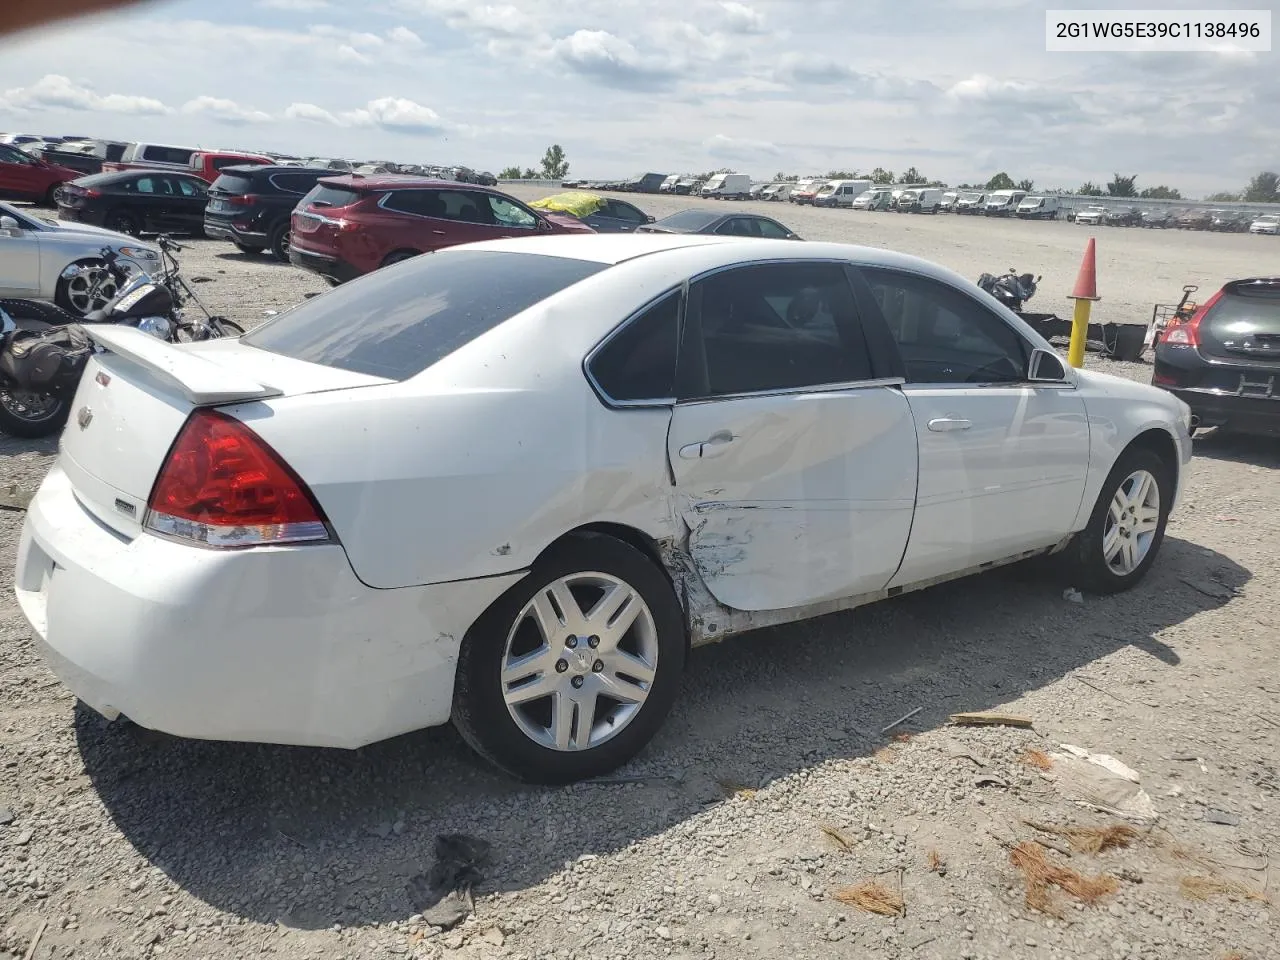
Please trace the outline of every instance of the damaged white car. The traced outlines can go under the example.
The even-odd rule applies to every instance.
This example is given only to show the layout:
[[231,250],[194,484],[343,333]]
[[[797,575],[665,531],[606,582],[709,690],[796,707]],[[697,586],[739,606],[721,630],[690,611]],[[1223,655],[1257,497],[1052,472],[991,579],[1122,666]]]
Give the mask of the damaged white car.
[[95,710],[180,736],[351,748],[451,720],[479,752],[519,778],[557,783],[600,774],[628,760],[652,738],[675,700],[689,647],[753,628],[826,614],[1038,554],[1067,551],[1081,586],[1112,592],[1136,585],[1154,562],[1190,456],[1189,410],[1167,392],[1095,372],[1071,370],[1033,330],[963,277],[914,257],[837,244],[712,237],[598,235],[507,240],[451,248],[386,268],[300,305],[238,340],[172,345],[125,328],[92,331],[105,350],[89,361],[56,462],[28,509],[18,560],[15,592],[45,658],[72,691]]

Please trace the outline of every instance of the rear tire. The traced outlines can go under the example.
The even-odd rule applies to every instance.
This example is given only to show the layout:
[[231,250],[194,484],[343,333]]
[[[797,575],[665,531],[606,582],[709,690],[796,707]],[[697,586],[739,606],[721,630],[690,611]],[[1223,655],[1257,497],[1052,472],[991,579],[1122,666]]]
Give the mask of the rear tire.
[[132,236],[138,236],[141,230],[141,225],[137,217],[125,210],[111,210],[104,219],[104,228]]
[[45,206],[55,209],[58,207],[58,199],[61,193],[62,184],[55,184],[49,188],[45,196],[44,201]]
[[[683,613],[668,578],[655,562],[633,547],[609,536],[593,535],[565,540],[536,562],[529,574],[494,602],[465,635],[458,657],[452,720],[465,741],[482,756],[517,778],[544,784],[562,784],[605,774],[630,760],[651,740],[668,714],[678,692],[686,651]],[[631,591],[617,611],[637,612],[628,626],[611,640],[606,625],[618,619],[618,614],[575,622],[608,596],[605,589]],[[526,667],[530,680],[510,671],[511,664],[523,656],[537,656],[543,663]],[[533,686],[549,691],[508,707],[508,699]],[[548,597],[553,589],[579,610],[557,608]],[[548,616],[535,618],[528,612],[538,596]],[[576,746],[562,729],[576,737],[587,731],[587,746]],[[638,703],[614,699],[609,690],[640,698]],[[629,670],[647,666],[650,680],[631,674]],[[582,709],[592,709],[591,722],[581,727]],[[537,624],[550,624],[549,636]]]
[[[55,399],[49,395],[25,391],[11,390],[0,385],[0,430],[11,436],[24,439],[37,439],[60,433],[68,420],[72,398]],[[6,304],[12,302],[0,300],[0,304],[15,322],[19,330],[43,332],[59,326],[32,317],[29,312],[23,311],[22,315],[11,311]],[[53,310],[59,309],[50,304],[38,304]],[[28,302],[21,306],[34,306]]]
[[1087,526],[1070,549],[1072,563],[1080,587],[1101,594],[1117,593],[1133,588],[1145,577],[1159,552],[1174,494],[1174,468],[1153,451],[1142,447],[1131,447],[1119,457],[1103,485]]
[[271,232],[269,240],[269,249],[276,260],[282,263],[289,263],[289,248],[291,240],[291,229],[289,221],[285,221],[274,228]]
[[210,326],[214,332],[214,335],[219,338],[236,338],[244,335],[247,331],[238,324],[223,317],[213,317],[210,321]]
[[380,266],[385,267],[408,260],[420,255],[418,251],[408,250],[399,250],[388,254],[383,260]]

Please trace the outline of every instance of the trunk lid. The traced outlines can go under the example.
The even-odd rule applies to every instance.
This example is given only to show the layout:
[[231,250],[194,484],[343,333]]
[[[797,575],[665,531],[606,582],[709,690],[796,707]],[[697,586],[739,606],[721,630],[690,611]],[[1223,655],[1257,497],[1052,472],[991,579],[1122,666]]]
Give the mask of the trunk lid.
[[140,533],[148,496],[175,438],[194,408],[388,382],[382,379],[273,355],[233,340],[174,345],[129,327],[86,327],[86,333],[106,351],[90,357],[73,402],[71,417],[60,441],[60,461],[81,503],[105,525],[129,537]]
[[1227,284],[1206,308],[1198,327],[1201,353],[1205,356],[1235,360],[1267,368],[1280,367],[1280,277],[1239,281]]

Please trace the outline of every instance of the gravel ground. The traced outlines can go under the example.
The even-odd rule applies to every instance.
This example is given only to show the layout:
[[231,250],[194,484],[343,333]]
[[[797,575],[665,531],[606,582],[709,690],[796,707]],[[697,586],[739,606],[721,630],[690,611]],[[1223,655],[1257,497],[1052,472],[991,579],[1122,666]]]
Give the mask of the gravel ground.
[[[535,790],[507,781],[474,759],[447,728],[349,752],[179,741],[126,724],[110,725],[76,705],[37,658],[11,595],[11,563],[4,564],[0,603],[0,956],[23,957],[42,928],[35,957],[289,958],[832,958],[1263,958],[1275,955],[1276,914],[1267,899],[1269,847],[1279,835],[1280,618],[1272,591],[1280,580],[1280,443],[1209,437],[1199,440],[1188,488],[1157,565],[1141,588],[1122,597],[1067,599],[1061,578],[1035,569],[1009,569],[800,626],[768,630],[694,652],[675,713],[624,781]],[[1011,265],[1045,274],[1038,309],[1063,311],[1088,230],[1063,223],[990,222],[748,204],[776,215],[806,237],[880,244],[931,257],[973,277]],[[1099,319],[1146,319],[1152,302],[1175,299],[1180,285],[1275,269],[1274,238],[1101,229]],[[1040,756],[1066,742],[1111,755],[1136,770],[1160,817],[1125,849],[1075,854],[1026,823],[1108,825],[1116,820],[1068,801]],[[213,241],[194,241],[182,261],[210,306],[249,326],[324,286],[304,273]],[[430,866],[439,833],[475,834],[494,845],[471,919],[447,933],[422,923],[405,883]],[[1117,889],[1088,906],[1057,890],[1046,912],[1031,909],[1009,849],[1037,837],[1055,845],[1048,858],[1083,874],[1116,876]],[[0,440],[0,486],[37,484],[57,444]],[[876,915],[838,901],[838,891],[871,880],[905,902],[900,916]],[[949,727],[949,714],[993,708],[1028,717],[1034,729]],[[23,514],[0,510],[0,534],[12,558]],[[1087,364],[1146,380],[1145,364],[1113,365],[1091,355]],[[641,204],[657,215],[696,201],[647,197]],[[1191,875],[1216,881],[1218,887],[1187,889]],[[886,736],[881,728],[920,708]]]

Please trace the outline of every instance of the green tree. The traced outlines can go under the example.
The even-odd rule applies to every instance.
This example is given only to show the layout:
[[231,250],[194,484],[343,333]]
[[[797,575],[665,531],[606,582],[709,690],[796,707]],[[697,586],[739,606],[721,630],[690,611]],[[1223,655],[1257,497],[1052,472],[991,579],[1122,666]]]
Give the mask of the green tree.
[[1016,186],[1019,190],[1030,192],[1034,189],[1034,181],[1030,179],[1019,180]]
[[793,174],[788,175],[779,170],[775,175],[773,179],[776,182],[797,182],[800,176]]
[[927,182],[926,180],[916,167],[910,166],[901,176],[901,182],[906,183],[920,183]]
[[524,172],[522,178],[525,179],[539,179],[542,175],[531,167],[527,167]]
[[986,191],[1015,189],[1016,185],[1010,176],[1005,172],[1000,172],[993,176],[986,182],[985,187]]
[[839,170],[829,170],[825,176],[826,179],[831,180],[858,179],[858,174],[855,172]]
[[1205,200],[1209,202],[1239,202],[1241,199],[1241,194],[1227,191],[1216,192],[1205,197]]
[[881,167],[877,167],[871,171],[869,178],[876,184],[890,184],[894,182],[894,173]]
[[1253,178],[1242,196],[1246,202],[1271,203],[1280,202],[1280,176],[1273,172],[1261,172]]
[[511,166],[503,169],[498,175],[498,179],[506,179],[508,180],[521,179],[521,169],[517,166]]
[[1162,185],[1154,187],[1146,188],[1140,192],[1139,196],[1146,199],[1169,200],[1183,200],[1181,193],[1177,189]]
[[541,162],[542,174],[546,179],[559,180],[567,176],[570,168],[563,149],[559,144],[554,144],[548,147]]
[[1076,191],[1078,195],[1089,196],[1103,196],[1105,191],[1099,186],[1091,181],[1086,182]]
[[1124,176],[1115,172],[1112,181],[1107,184],[1107,194],[1112,197],[1134,197],[1138,195],[1135,185],[1137,175]]

